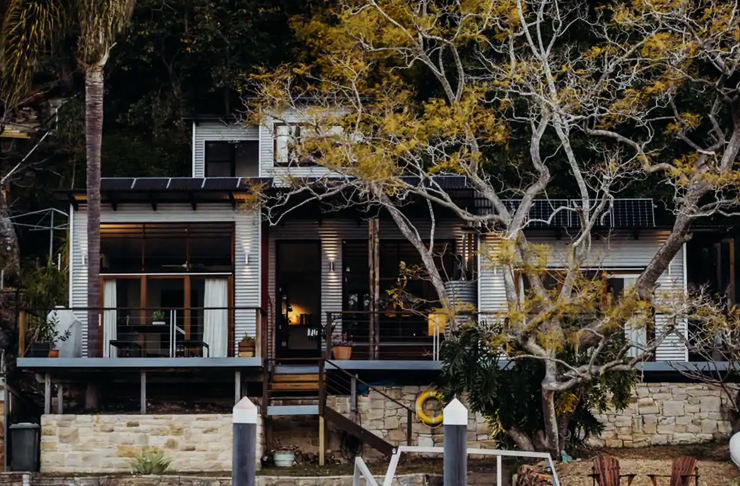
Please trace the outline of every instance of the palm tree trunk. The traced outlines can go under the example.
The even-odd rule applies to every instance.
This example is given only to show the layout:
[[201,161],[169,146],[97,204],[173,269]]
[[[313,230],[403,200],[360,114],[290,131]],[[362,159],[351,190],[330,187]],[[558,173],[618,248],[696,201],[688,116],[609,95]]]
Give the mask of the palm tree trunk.
[[102,132],[103,124],[103,93],[104,85],[102,64],[91,64],[86,67],[86,121],[87,197],[87,218],[88,290],[87,306],[89,307],[87,329],[87,344],[88,356],[95,358],[98,354],[98,334],[100,310],[100,229],[101,197],[100,193]]

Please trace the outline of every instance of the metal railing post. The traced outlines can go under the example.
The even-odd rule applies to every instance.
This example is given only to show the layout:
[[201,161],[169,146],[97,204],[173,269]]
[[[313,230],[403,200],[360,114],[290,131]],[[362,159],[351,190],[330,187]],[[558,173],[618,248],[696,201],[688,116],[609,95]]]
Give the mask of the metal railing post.
[[407,426],[406,430],[407,440],[407,445],[410,446],[412,445],[412,424],[413,414],[411,410],[409,410],[411,409],[407,410]]
[[333,327],[333,322],[334,318],[331,312],[327,312],[327,317],[325,331],[325,359],[330,360],[332,356],[332,349]]

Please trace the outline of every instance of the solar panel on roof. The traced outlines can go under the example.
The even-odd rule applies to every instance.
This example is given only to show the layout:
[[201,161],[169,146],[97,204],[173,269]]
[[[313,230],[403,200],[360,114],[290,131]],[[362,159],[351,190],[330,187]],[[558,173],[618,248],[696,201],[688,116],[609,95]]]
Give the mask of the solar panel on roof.
[[654,206],[652,199],[618,199],[613,202],[612,215],[614,227],[655,227]]
[[240,178],[234,178],[218,177],[216,178],[206,178],[203,188],[207,190],[234,190],[238,188],[239,184]]
[[101,178],[101,191],[112,191],[129,190],[131,187],[135,179],[131,178]]
[[202,188],[205,178],[172,178],[169,182],[169,190],[174,191],[182,191],[197,190]]
[[134,182],[132,189],[146,191],[157,191],[166,190],[170,179],[168,178],[137,178]]
[[[655,227],[654,205],[652,199],[616,199],[607,210],[601,214],[598,226],[620,228],[648,228]],[[580,227],[580,220],[576,211],[572,210],[557,210],[561,207],[568,207],[576,210],[580,205],[580,200],[554,199],[556,200],[535,200],[528,216],[530,220],[526,227],[533,228],[560,227]],[[478,193],[474,201],[479,214],[495,214],[492,203]],[[522,200],[504,200],[503,202],[511,212],[516,211]]]

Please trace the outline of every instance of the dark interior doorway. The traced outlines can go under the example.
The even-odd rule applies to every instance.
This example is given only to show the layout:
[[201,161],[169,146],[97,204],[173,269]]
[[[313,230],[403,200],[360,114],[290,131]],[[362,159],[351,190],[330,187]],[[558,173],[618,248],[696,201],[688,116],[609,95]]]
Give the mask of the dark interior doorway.
[[276,293],[278,308],[276,323],[276,358],[317,358],[321,356],[321,337],[322,333],[321,316],[321,241],[278,241],[276,249]]

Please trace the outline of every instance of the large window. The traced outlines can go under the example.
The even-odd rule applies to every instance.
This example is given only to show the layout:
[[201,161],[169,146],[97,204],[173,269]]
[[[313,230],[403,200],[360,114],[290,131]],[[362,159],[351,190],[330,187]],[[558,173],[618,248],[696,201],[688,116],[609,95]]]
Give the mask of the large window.
[[101,225],[101,272],[109,274],[134,273],[184,273],[233,272],[233,240],[234,228],[232,223],[205,224],[129,224]]
[[211,141],[205,143],[205,177],[259,177],[259,141],[241,141],[237,142],[221,141]]

